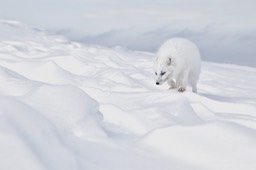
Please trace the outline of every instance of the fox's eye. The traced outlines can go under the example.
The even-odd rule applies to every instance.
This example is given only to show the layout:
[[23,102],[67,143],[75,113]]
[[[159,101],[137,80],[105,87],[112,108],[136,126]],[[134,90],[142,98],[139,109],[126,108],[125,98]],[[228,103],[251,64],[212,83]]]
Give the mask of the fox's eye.
[[161,72],[161,76],[162,76],[167,72]]
[[157,75],[156,71],[155,74],[156,75]]

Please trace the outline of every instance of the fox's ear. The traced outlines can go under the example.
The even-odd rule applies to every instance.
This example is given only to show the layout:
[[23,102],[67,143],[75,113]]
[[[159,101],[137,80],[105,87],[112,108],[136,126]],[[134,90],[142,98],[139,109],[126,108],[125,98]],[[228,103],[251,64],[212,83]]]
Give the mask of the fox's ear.
[[171,58],[168,58],[167,63],[167,65],[171,65]]

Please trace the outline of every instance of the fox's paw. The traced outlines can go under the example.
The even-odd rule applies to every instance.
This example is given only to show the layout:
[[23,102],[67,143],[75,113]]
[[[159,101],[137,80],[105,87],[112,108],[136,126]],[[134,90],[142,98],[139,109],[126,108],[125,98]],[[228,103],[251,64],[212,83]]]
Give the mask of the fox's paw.
[[184,87],[179,87],[178,90],[179,92],[183,92],[187,89]]

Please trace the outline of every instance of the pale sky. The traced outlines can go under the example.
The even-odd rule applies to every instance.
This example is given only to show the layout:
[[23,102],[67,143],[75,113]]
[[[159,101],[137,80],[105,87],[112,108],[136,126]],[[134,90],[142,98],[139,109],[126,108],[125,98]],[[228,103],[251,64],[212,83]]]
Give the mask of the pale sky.
[[203,60],[219,62],[236,63],[244,65],[256,66],[256,0],[156,0],[74,0],[0,0],[0,19],[10,19],[20,21],[37,28],[48,30],[52,32],[65,35],[70,39],[82,42],[88,44],[95,44],[107,46],[122,46],[134,50],[141,50],[155,52],[160,45],[169,38],[176,36],[188,38],[197,43],[201,51]]

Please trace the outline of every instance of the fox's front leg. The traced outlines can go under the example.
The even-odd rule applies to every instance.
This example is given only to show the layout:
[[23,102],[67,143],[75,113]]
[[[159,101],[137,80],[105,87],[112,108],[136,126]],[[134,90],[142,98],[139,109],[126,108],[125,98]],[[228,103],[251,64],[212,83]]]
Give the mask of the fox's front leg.
[[178,83],[178,90],[179,92],[183,92],[187,90],[186,89],[188,78],[188,72],[184,72],[183,76],[182,74],[180,78],[180,80],[179,78],[177,85]]
[[174,89],[178,87],[177,86],[175,80],[172,79],[167,82],[170,86],[169,90],[170,89]]

